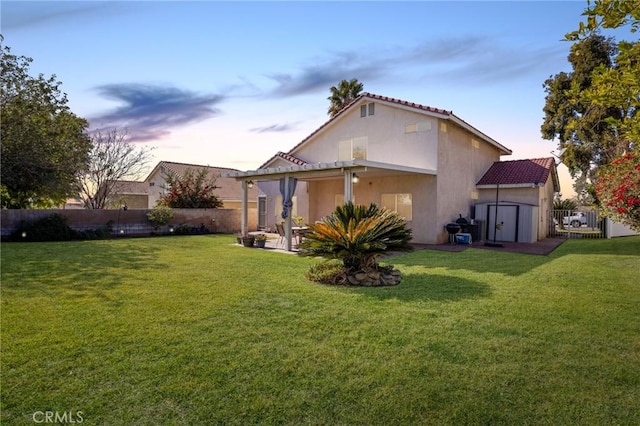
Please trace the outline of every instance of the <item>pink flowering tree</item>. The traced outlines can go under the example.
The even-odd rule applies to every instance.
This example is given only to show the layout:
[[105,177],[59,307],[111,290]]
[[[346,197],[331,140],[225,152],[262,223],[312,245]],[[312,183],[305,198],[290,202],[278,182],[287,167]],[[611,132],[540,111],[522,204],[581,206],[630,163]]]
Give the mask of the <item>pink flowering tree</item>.
[[596,194],[604,213],[615,221],[629,226],[636,231],[640,231],[640,153],[630,153],[620,157],[608,164],[599,168],[596,184]]

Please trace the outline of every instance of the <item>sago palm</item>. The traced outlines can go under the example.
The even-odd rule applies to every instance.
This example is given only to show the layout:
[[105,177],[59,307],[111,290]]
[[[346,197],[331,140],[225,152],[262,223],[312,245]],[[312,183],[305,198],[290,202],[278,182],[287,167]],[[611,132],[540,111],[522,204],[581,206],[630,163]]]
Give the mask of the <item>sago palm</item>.
[[411,230],[407,228],[404,219],[395,212],[380,208],[373,204],[368,207],[350,203],[337,207],[335,211],[321,221],[310,225],[311,232],[301,244],[299,253],[304,256],[318,256],[330,259],[341,259],[347,273],[377,269],[377,258],[385,252],[393,250],[407,251],[412,249],[409,243],[412,237]]

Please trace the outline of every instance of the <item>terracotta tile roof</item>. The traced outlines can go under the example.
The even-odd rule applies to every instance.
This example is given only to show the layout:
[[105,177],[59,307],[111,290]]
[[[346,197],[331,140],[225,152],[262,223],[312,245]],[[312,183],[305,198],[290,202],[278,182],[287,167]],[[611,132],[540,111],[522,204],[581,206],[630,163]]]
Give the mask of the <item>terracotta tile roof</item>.
[[553,157],[545,158],[504,161],[500,162],[495,162],[478,182],[477,186],[486,185],[510,185],[546,183],[555,168],[555,163]]
[[452,111],[448,111],[419,104],[398,99],[374,94],[370,93],[364,93],[343,109],[347,109],[352,104],[358,100],[363,97],[371,98],[371,99],[393,103],[410,107],[421,110],[442,114],[447,116],[452,115]]
[[279,151],[276,155],[276,157],[282,158],[288,161],[297,165],[303,165],[307,164],[307,162],[292,155]]

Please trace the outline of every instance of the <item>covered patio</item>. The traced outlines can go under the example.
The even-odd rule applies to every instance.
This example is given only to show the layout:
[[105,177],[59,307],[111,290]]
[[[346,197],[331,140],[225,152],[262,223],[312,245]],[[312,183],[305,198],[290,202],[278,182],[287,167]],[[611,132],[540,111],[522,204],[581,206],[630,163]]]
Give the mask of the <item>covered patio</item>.
[[[357,159],[348,161],[338,161],[334,162],[283,166],[246,171],[240,171],[224,173],[223,176],[233,178],[242,182],[243,197],[242,195],[241,234],[248,235],[248,193],[249,185],[262,181],[279,181],[280,191],[282,198],[282,217],[284,221],[285,237],[285,250],[292,251],[294,238],[293,225],[291,214],[292,200],[298,181],[303,181],[307,182],[334,179],[342,179],[344,191],[344,202],[354,201],[354,184],[358,183],[359,179],[368,178],[383,178],[387,176],[412,175],[437,175],[435,170],[417,168]],[[313,203],[312,198],[308,202]]]

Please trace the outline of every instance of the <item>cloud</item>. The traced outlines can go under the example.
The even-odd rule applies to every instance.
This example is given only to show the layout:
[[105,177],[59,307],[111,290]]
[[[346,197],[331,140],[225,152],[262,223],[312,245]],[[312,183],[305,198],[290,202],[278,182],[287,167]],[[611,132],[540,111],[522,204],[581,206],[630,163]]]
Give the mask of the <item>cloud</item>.
[[401,79],[410,84],[424,84],[426,79],[434,79],[434,84],[463,84],[468,85],[481,84],[490,85],[515,80],[543,69],[549,62],[553,63],[567,53],[556,45],[549,47],[508,46],[504,39],[497,37],[461,36],[426,41],[409,46],[386,48],[379,47],[374,50],[354,52],[350,51],[341,51],[329,53],[323,58],[310,60],[311,64],[303,65],[297,73],[274,73],[267,76],[277,84],[271,92],[272,96],[289,97],[324,91],[344,79],[356,78],[365,85],[377,81]]
[[274,124],[269,126],[259,127],[254,128],[250,129],[250,132],[259,133],[283,132],[294,130],[297,123],[287,123],[285,124]]
[[5,30],[27,29],[31,27],[47,24],[75,24],[80,20],[86,21],[88,19],[103,20],[110,15],[119,15],[130,7],[122,2],[101,2],[97,1],[83,2],[77,2],[55,1],[51,2],[41,1],[10,1],[2,3],[2,25]]
[[124,103],[124,105],[111,111],[91,119],[91,124],[96,123],[101,128],[113,127],[126,128],[133,141],[145,141],[155,139],[169,134],[172,128],[204,120],[220,114],[220,110],[213,107],[225,99],[223,95],[202,95],[173,87],[131,83],[129,84],[113,84],[100,86],[95,89],[104,97]]
[[326,90],[344,79],[356,78],[360,81],[371,81],[383,76],[382,69],[372,60],[355,54],[351,52],[337,52],[321,62],[303,66],[299,74],[273,74],[266,76],[277,83],[277,87],[272,91],[272,95],[286,97],[315,93]]

